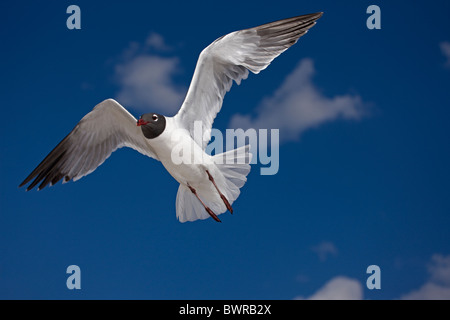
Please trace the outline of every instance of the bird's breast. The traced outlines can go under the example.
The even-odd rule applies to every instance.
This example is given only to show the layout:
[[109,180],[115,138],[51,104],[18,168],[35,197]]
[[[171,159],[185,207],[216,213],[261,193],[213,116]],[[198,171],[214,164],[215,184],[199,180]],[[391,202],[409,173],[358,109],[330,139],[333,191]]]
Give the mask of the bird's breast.
[[159,159],[169,173],[180,183],[193,185],[200,181],[205,179],[206,175],[206,169],[215,166],[211,158],[192,138],[190,134],[187,130],[173,126],[171,122],[168,122],[166,128],[162,134],[155,139],[147,140],[157,154]]

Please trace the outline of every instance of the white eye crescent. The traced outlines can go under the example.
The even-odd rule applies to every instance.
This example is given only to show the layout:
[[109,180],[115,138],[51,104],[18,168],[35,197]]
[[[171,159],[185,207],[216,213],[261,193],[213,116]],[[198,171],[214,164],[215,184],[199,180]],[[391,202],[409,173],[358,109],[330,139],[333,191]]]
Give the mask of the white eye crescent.
[[152,115],[152,119],[153,121],[157,121],[158,120],[158,116],[156,115]]

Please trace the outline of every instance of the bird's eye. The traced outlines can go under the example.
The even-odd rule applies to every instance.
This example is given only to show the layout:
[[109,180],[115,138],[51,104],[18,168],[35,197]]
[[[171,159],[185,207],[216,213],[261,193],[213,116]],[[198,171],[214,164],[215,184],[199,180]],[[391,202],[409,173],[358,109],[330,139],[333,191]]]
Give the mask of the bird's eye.
[[158,116],[157,115],[153,115],[152,118],[153,121],[157,121],[158,120]]

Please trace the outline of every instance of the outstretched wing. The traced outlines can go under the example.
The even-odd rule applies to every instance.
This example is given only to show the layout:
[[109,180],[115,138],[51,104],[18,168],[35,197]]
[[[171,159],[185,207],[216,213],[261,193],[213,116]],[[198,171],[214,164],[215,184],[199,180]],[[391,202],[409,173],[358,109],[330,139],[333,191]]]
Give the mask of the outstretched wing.
[[21,187],[34,179],[26,191],[30,190],[40,183],[39,190],[48,185],[53,185],[63,178],[65,183],[72,179],[75,181],[92,172],[106,160],[115,150],[124,146],[132,148],[147,156],[158,159],[155,153],[146,141],[140,129],[136,124],[136,119],[114,99],[107,99],[99,104],[79,122],[76,126],[46,157],[20,185]]
[[[269,23],[253,28],[234,32],[226,35],[216,40],[201,52],[196,67],[186,98],[181,108],[175,117],[181,127],[188,129],[199,145],[205,148],[211,137],[211,130],[216,114],[220,111],[225,93],[230,90],[233,80],[239,85],[242,79],[248,78],[248,70],[256,74],[267,67],[271,61],[298,41],[299,38],[315,25],[315,21],[321,17],[323,13],[314,13]],[[194,121],[202,121],[203,137],[194,136]]]

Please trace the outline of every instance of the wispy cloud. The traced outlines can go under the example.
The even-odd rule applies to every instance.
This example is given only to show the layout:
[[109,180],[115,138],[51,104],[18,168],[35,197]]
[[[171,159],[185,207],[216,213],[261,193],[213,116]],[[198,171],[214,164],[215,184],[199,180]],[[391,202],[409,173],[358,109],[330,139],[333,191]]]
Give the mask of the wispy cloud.
[[408,300],[450,300],[450,256],[445,256],[438,254],[432,256],[431,261],[428,266],[429,280],[418,289],[412,291],[402,296],[401,299]]
[[326,261],[329,256],[335,256],[339,253],[335,245],[331,242],[327,241],[324,241],[312,247],[311,246],[311,250],[317,254],[319,258],[319,260],[323,262]]
[[[427,266],[427,270],[429,275],[428,279],[422,286],[403,295],[398,299],[407,300],[450,300],[450,255],[434,254]],[[343,276],[335,276],[309,297],[298,296],[293,299],[301,300],[305,299],[314,300],[360,300],[364,299],[364,286],[359,280]]]
[[116,96],[117,100],[128,107],[147,112],[159,112],[170,115],[177,112],[182,102],[187,89],[175,83],[174,79],[180,69],[180,63],[178,57],[167,57],[160,54],[161,51],[169,51],[170,47],[165,42],[162,36],[156,33],[151,33],[142,45],[136,42],[131,42],[128,48],[125,49],[122,55],[122,61],[116,65],[115,72],[115,76],[120,89]]
[[145,42],[145,44],[148,48],[152,48],[159,51],[168,51],[172,50],[172,47],[167,44],[164,39],[161,35],[155,32],[151,32],[147,38]]
[[[305,299],[312,300],[363,300],[363,289],[362,285],[358,280],[343,276],[336,276],[330,280],[322,287],[316,292],[312,295]],[[295,298],[297,300],[302,300],[306,298],[300,296]]]
[[322,94],[312,81],[315,71],[312,59],[305,58],[299,62],[297,66],[272,96],[265,98],[256,109],[256,116],[237,114],[231,120],[230,127],[247,129],[254,128],[280,129],[280,139],[285,141],[290,140],[297,140],[304,131],[318,126],[324,123],[333,121],[337,119],[354,120],[359,120],[368,113],[367,107],[359,96],[347,94],[335,96],[330,98]]
[[445,66],[448,68],[450,68],[450,42],[446,41],[444,41],[440,43],[440,48],[442,53],[445,57],[446,59]]

